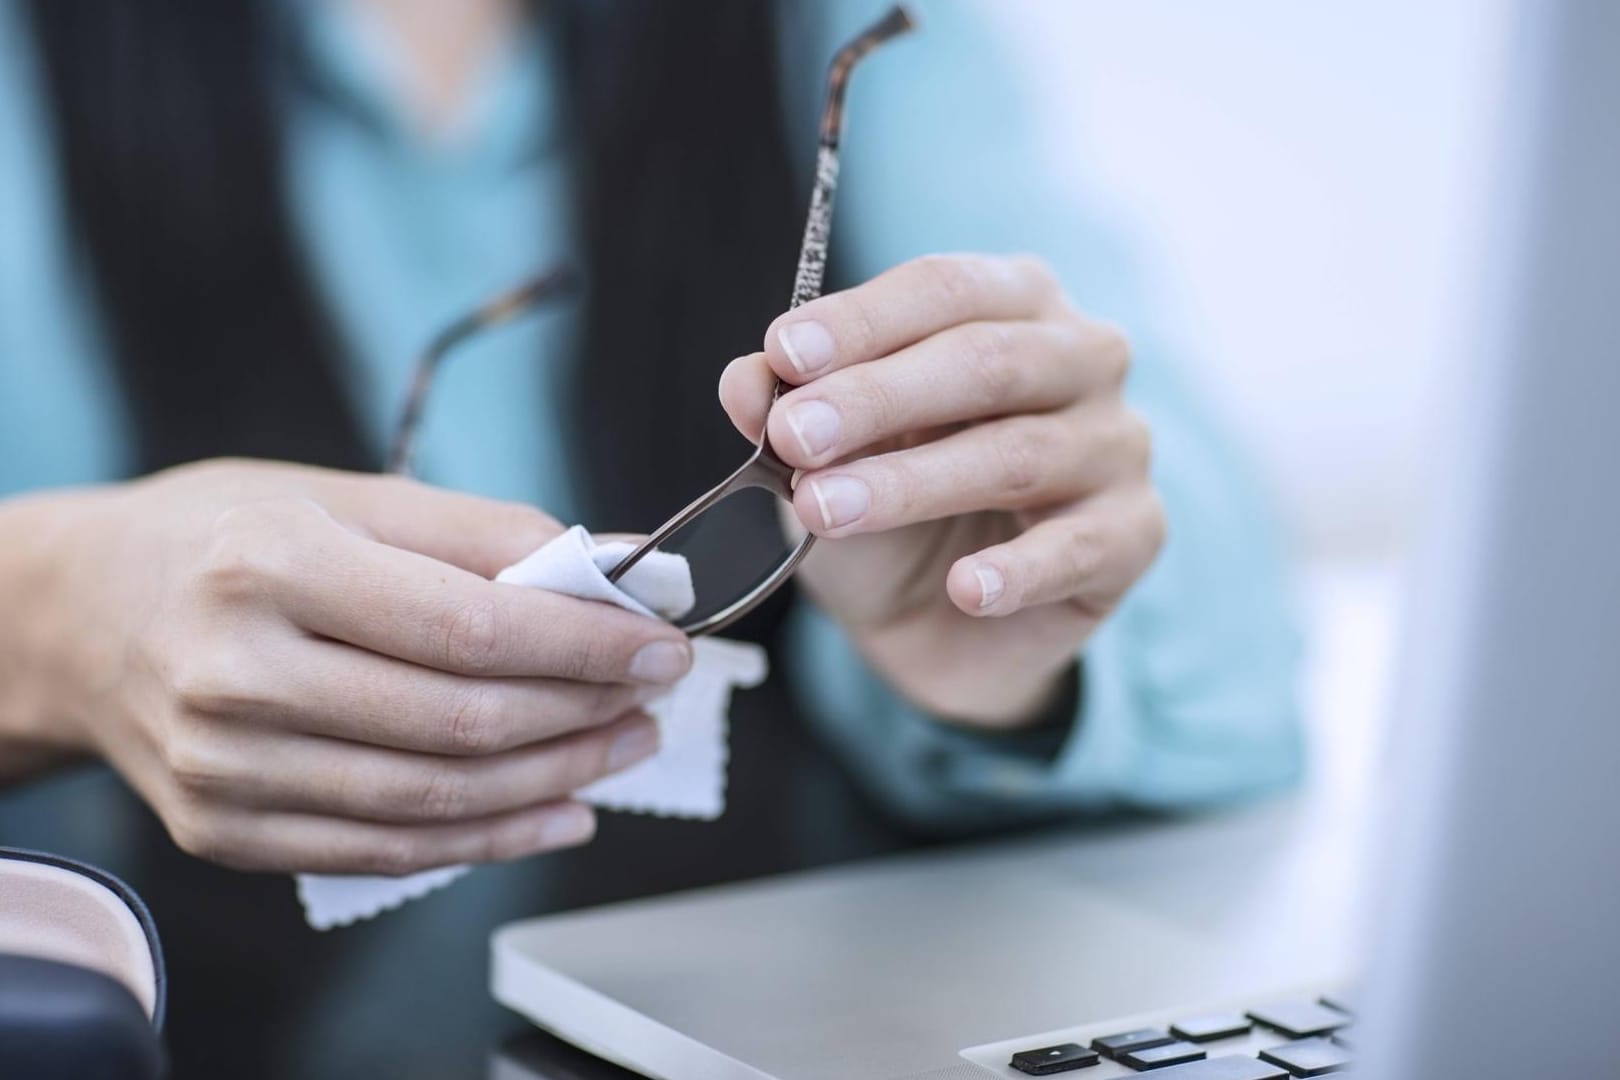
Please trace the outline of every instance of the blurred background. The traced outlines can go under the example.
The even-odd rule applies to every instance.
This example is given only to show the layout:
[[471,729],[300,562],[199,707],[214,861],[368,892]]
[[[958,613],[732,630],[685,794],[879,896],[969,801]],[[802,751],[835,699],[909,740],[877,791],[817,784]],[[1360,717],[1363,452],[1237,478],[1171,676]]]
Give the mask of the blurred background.
[[1087,207],[1110,218],[1146,274],[1165,327],[1263,475],[1288,524],[1298,566],[1298,601],[1307,659],[1304,691],[1312,772],[1320,785],[1352,785],[1386,764],[1399,745],[1379,738],[1401,676],[1400,619],[1407,557],[1422,531],[1422,510],[1447,461],[1435,459],[1466,378],[1479,285],[1475,265],[1487,218],[1509,12],[1502,0],[1331,0],[1235,0],[1217,5],[1191,0],[1007,0],[984,6],[1025,56],[1051,164],[1084,186]]
[[1193,0],[1005,0],[984,5],[1027,56],[1053,164],[1086,184],[1089,202],[1106,207],[1153,281],[1163,313],[1289,515],[1299,552],[1308,559],[1387,563],[1407,549],[1421,500],[1428,436],[1448,378],[1461,377],[1443,361],[1466,346],[1473,254],[1488,176],[1506,8],[1499,0],[1333,0],[1234,0],[1216,5]]

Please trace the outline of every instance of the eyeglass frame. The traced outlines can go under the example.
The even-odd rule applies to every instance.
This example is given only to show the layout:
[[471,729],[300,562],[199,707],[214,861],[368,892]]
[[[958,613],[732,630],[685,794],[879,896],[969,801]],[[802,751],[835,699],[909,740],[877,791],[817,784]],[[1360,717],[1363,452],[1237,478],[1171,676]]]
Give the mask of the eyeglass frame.
[[[915,28],[916,19],[904,5],[897,5],[839,49],[829,65],[823,109],[819,125],[815,177],[789,305],[790,311],[822,295],[834,203],[840,166],[839,151],[848,81],[856,63],[880,45]],[[472,337],[538,309],[576,284],[576,277],[568,267],[549,271],[497,296],[438,333],[418,359],[384,467],[386,473],[407,476],[433,378],[448,355]],[[764,427],[754,451],[741,467],[667,520],[607,573],[608,581],[616,583],[641,560],[720,502],[743,489],[760,488],[791,504],[795,469],[783,462],[771,446]],[[780,564],[739,598],[713,614],[676,626],[693,639],[723,630],[752,611],[787,582],[812,549],[817,537],[807,531]],[[779,398],[784,384],[778,378],[773,387],[771,404]]]

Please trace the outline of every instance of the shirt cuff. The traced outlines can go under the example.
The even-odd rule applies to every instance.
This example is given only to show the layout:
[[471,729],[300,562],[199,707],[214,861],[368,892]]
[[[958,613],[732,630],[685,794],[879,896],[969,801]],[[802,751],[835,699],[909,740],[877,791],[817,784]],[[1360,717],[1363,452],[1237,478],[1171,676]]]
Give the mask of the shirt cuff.
[[899,818],[920,828],[960,831],[1049,817],[1068,810],[1105,804],[1108,789],[1069,764],[1097,736],[1087,702],[1093,679],[1089,662],[1081,679],[1079,664],[1051,714],[1032,727],[1008,732],[987,732],[945,723],[913,705],[869,667],[840,626],[813,606],[804,602],[794,610],[787,635],[792,672],[810,721],[839,754],[868,795]]
[[[1246,739],[1243,724],[1229,725],[1212,716],[1211,728],[1223,734],[1208,741],[1185,739],[1182,724],[1155,722],[1154,705],[1134,683],[1122,620],[1106,620],[1084,649],[1067,715],[1054,717],[1040,730],[988,734],[945,723],[913,705],[870,668],[840,626],[807,602],[795,607],[787,640],[795,680],[809,717],[871,797],[903,821],[928,830],[968,831],[1053,818],[1078,812],[1128,808],[1178,810],[1219,803],[1284,786],[1298,777],[1300,748],[1289,723],[1261,725],[1262,735]],[[1259,703],[1234,701],[1230,706],[1241,715]]]

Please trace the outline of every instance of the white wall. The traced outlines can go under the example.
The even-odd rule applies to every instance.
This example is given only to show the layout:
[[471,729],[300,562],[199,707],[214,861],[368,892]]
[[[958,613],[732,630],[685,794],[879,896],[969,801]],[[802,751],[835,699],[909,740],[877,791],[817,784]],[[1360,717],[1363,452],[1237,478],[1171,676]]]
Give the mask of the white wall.
[[1205,380],[1267,471],[1309,552],[1387,555],[1403,547],[1420,490],[1427,409],[1444,406],[1443,389],[1429,385],[1436,358],[1449,348],[1472,283],[1468,271],[1498,76],[1504,6],[1495,0],[1001,0],[986,4],[1032,62],[1055,162],[1103,192],[1166,293],[1167,317],[1180,339],[1193,345]]

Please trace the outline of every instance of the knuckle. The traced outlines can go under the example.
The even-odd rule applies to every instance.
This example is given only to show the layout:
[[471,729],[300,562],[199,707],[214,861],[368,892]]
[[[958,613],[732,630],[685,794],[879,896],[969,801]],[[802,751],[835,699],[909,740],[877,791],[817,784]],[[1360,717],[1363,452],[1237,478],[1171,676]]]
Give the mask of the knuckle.
[[430,821],[455,821],[466,816],[471,804],[471,786],[466,772],[453,766],[439,765],[429,769],[414,800],[414,810],[423,818]]
[[235,601],[262,596],[265,590],[288,577],[293,548],[282,539],[327,515],[309,499],[263,499],[222,509],[209,526],[199,581],[208,595]]
[[1091,339],[1083,320],[1077,319],[1062,319],[1047,323],[1044,329],[1051,334],[1054,348],[1065,361],[1082,374],[1086,374],[1089,358],[1087,352]]
[[509,861],[531,853],[534,849],[525,832],[514,828],[492,830],[486,837],[475,861],[480,862],[500,862]]
[[370,872],[386,876],[403,876],[424,868],[428,864],[423,846],[411,832],[403,829],[395,830],[391,829],[378,836],[369,844],[366,860],[370,865],[365,868]]
[[879,319],[864,293],[857,289],[837,296],[837,321],[841,324],[837,334],[840,340],[847,338],[854,342],[854,348],[845,352],[867,355],[881,338]]
[[1041,427],[1035,424],[1007,422],[999,426],[998,434],[993,443],[994,452],[998,466],[998,478],[1001,491],[1010,500],[1016,502],[1042,487],[1047,453]]
[[480,598],[459,604],[449,615],[444,624],[442,639],[443,658],[449,669],[479,675],[490,674],[496,671],[504,657],[507,616],[506,610],[491,600]]
[[1026,252],[1005,257],[1004,263],[1009,272],[1022,287],[1044,298],[1054,298],[1062,293],[1059,279],[1049,262],[1042,256]]
[[1086,526],[1079,526],[1069,531],[1065,539],[1063,549],[1063,564],[1066,570],[1067,583],[1073,587],[1091,579],[1101,568],[1104,556],[1101,543],[1094,530]]
[[475,841],[470,861],[479,864],[508,861],[532,851],[532,847],[525,843],[525,832],[517,822],[509,818],[492,828],[482,830]]
[[612,743],[611,738],[604,734],[593,734],[589,736],[574,739],[564,752],[566,756],[562,762],[561,774],[567,778],[569,788],[577,787],[605,776],[610,772],[609,761]]
[[165,824],[172,840],[181,850],[194,857],[213,862],[222,862],[228,854],[228,847],[221,829],[211,816],[188,800],[182,799],[173,804]]
[[1104,325],[1095,343],[1094,349],[1105,377],[1110,384],[1119,385],[1124,383],[1129,375],[1133,362],[1133,350],[1130,340],[1120,328],[1110,325]]
[[630,708],[634,701],[634,691],[622,686],[604,683],[594,685],[582,709],[581,717],[585,726],[592,727],[606,723],[614,719]]
[[178,717],[171,724],[162,748],[163,764],[176,788],[185,795],[205,795],[229,784],[231,770],[213,745],[204,724]]
[[250,703],[250,696],[244,692],[231,673],[232,663],[208,648],[183,653],[171,662],[167,670],[167,687],[171,700],[185,713],[200,716],[219,716],[236,714]]
[[995,407],[1013,399],[1017,394],[1022,374],[1014,358],[1010,328],[997,323],[977,322],[963,327],[960,334],[961,357],[977,403],[983,407]]
[[856,409],[851,410],[846,406],[845,411],[855,411],[863,415],[871,437],[884,438],[902,432],[906,424],[907,403],[890,383],[858,368],[847,373],[850,384],[845,400]]
[[378,792],[373,773],[369,768],[345,755],[335,758],[321,784],[325,803],[331,807],[355,808],[365,816],[375,816],[389,810],[389,800]]
[[934,254],[921,257],[914,262],[915,273],[920,282],[922,290],[942,300],[953,302],[964,300],[974,296],[980,288],[980,277],[977,261],[970,257],[953,255]]
[[530,822],[520,818],[510,818],[493,828],[486,830],[477,838],[476,847],[471,859],[474,863],[492,863],[509,861],[535,852],[534,827]]
[[906,455],[900,454],[889,460],[869,459],[861,475],[871,487],[873,508],[881,512],[884,518],[908,522],[923,519],[929,512],[928,484],[925,470],[908,461]]
[[558,635],[554,640],[553,647],[557,670],[555,674],[561,677],[589,682],[595,675],[606,670],[608,662],[608,649],[598,631],[582,629],[578,632]]
[[262,595],[267,587],[282,576],[285,570],[283,550],[274,538],[285,532],[269,519],[273,507],[262,502],[228,508],[217,516],[211,525],[198,579],[199,585],[207,596],[227,600],[251,599]]
[[450,752],[467,755],[482,755],[498,751],[506,745],[507,732],[496,689],[485,685],[475,684],[459,690],[450,709],[446,733],[447,748]]
[[553,700],[538,719],[536,730],[551,738],[599,727],[611,721],[634,705],[638,688],[629,685],[606,683],[586,683],[567,695]]

